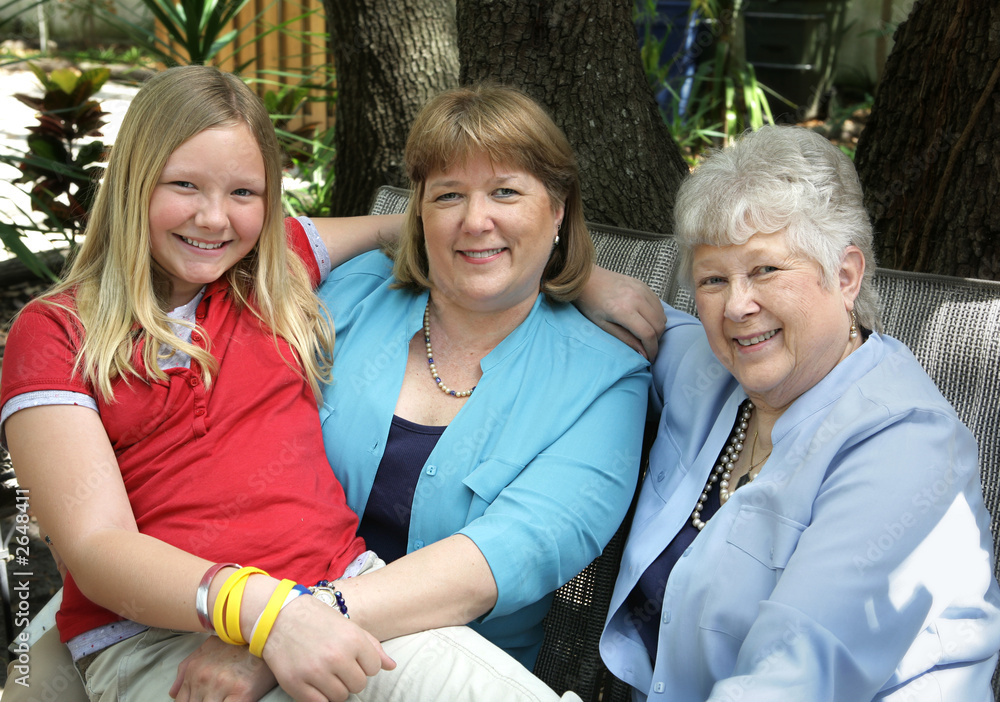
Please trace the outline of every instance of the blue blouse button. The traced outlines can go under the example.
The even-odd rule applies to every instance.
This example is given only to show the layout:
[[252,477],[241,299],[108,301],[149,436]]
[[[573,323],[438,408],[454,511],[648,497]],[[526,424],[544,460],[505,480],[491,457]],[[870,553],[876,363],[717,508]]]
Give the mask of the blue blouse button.
[[428,465],[430,466],[427,466],[425,471],[427,475],[432,476],[436,474],[437,470],[436,466],[432,465]]
[[653,692],[656,693],[663,693],[665,690],[665,684],[662,682],[658,682],[654,685]]
[[417,549],[423,548],[425,544],[422,540],[417,540],[415,541],[414,542],[414,548]]
[[663,624],[668,624],[671,619],[671,613],[667,610],[663,610],[661,620]]

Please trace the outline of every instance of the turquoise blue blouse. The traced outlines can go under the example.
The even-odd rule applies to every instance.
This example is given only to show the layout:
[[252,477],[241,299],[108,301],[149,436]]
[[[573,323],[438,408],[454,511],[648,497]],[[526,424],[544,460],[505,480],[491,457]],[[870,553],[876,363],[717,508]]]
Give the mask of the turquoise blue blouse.
[[[470,538],[484,554],[496,581],[499,597],[493,610],[471,626],[531,668],[542,636],[541,621],[550,605],[551,593],[590,563],[601,551],[622,521],[636,486],[649,383],[648,363],[639,355],[586,320],[572,305],[555,303],[540,295],[527,319],[481,361],[483,375],[475,391],[442,435],[421,471],[413,501],[407,552],[460,532]],[[391,288],[391,262],[379,252],[361,256],[334,270],[318,291],[334,319],[337,333],[333,383],[324,390],[321,417],[327,455],[353,509],[362,515],[381,459],[404,374],[409,340],[421,330],[427,295]]]

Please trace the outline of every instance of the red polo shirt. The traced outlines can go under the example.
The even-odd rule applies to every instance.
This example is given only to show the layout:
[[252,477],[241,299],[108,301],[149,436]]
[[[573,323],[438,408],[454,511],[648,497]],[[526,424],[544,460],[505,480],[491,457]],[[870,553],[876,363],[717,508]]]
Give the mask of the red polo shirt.
[[[223,281],[209,285],[195,315],[204,335],[196,332],[191,341],[204,348],[208,340],[220,367],[211,387],[204,387],[197,367],[168,369],[166,382],[114,381],[115,402],[108,403],[71,371],[80,341],[80,330],[69,314],[58,308],[33,301],[19,316],[8,336],[0,392],[0,406],[19,393],[46,390],[66,390],[94,396],[114,450],[139,530],[205,559],[257,566],[276,576],[308,584],[338,576],[364,549],[363,541],[355,536],[358,523],[325,457],[315,396],[293,367],[295,356],[285,341],[276,342],[249,310],[238,308]],[[58,623],[63,641],[121,618],[87,600],[68,577]],[[290,244],[305,260],[316,283],[320,272],[300,225],[290,229]],[[85,493],[68,499],[89,499]]]

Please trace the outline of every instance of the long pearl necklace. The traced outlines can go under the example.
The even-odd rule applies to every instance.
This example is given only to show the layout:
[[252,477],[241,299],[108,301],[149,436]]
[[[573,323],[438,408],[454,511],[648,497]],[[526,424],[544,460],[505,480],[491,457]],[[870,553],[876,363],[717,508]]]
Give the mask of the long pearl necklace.
[[423,325],[425,344],[429,370],[432,377],[441,391],[446,394],[458,398],[464,398],[470,396],[475,389],[475,385],[472,389],[465,391],[456,391],[451,389],[444,384],[437,372],[436,366],[434,362],[430,336],[430,298],[428,300],[423,319]]
[[705,487],[691,516],[692,525],[700,531],[704,528],[705,522],[701,520],[701,513],[714,483],[720,482],[720,502],[724,503],[730,495],[728,488],[732,470],[737,462],[743,449],[747,431],[754,407],[753,403],[748,398],[740,405],[740,414],[727,443],[720,455],[716,465],[710,475]]

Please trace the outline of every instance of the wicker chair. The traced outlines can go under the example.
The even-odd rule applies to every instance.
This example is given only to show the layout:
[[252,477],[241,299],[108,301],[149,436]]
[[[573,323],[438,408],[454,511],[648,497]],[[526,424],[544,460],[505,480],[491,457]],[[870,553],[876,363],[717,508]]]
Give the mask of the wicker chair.
[[[906,343],[979,442],[984,501],[992,516],[993,543],[1000,543],[1000,454],[993,449],[1000,444],[1000,283],[880,269],[873,280],[883,299],[885,333]],[[627,532],[627,520],[597,560],[556,592],[554,603],[545,621],[545,637],[534,672],[560,693],[570,688],[590,702],[623,702],[629,699],[628,687],[608,673],[600,659],[598,645]],[[693,298],[676,277],[677,249],[672,237],[589,224],[600,265],[645,281],[661,298],[681,310],[694,312]],[[371,213],[401,212],[405,207],[408,191],[392,188],[381,188]],[[994,693],[1000,700],[1000,668],[994,678]],[[995,563],[995,571],[1000,578],[1000,568]]]

